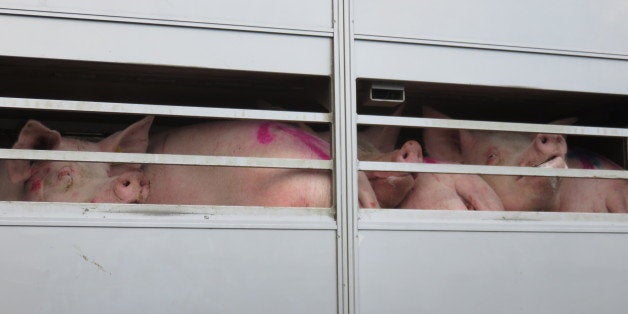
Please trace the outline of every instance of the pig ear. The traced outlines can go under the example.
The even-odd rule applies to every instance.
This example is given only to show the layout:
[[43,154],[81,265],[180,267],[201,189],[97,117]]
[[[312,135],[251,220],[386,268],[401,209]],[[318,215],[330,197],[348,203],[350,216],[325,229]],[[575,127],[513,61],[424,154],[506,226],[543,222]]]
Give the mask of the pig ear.
[[104,152],[114,152],[137,153],[145,153],[148,146],[148,133],[154,118],[153,116],[149,116],[133,124],[121,131],[115,133],[104,139],[98,143],[100,149]]
[[[358,135],[363,139],[381,152],[389,152],[394,150],[401,128],[398,126],[373,126],[362,132]],[[405,107],[405,102],[396,109],[392,116],[401,116],[403,111]]]
[[[53,150],[59,147],[61,140],[61,136],[59,132],[50,129],[39,122],[34,120],[29,120],[21,130],[17,140],[13,147],[15,149],[28,149],[49,150]],[[30,177],[31,163],[29,160],[7,160],[5,163],[10,180],[14,183],[19,183],[25,181]]]
[[[423,131],[423,139],[428,156],[435,159],[450,162],[462,163],[462,150],[461,143],[470,137],[470,132],[464,130],[446,129],[428,128]],[[423,117],[427,118],[450,119],[448,116],[428,106],[423,106]]]

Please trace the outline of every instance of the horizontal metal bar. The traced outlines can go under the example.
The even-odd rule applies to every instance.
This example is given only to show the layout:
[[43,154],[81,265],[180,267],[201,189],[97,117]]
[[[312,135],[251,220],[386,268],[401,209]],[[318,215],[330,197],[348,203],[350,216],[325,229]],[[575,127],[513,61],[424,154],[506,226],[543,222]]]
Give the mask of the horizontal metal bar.
[[571,56],[621,60],[628,60],[628,55],[622,54],[569,50],[565,50],[542,48],[528,47],[512,45],[504,45],[466,42],[451,40],[445,40],[425,39],[383,35],[371,34],[356,34],[354,39],[381,42],[415,44],[463,48],[482,49],[515,52],[537,53],[564,56]]
[[458,129],[483,130],[540,133],[549,133],[571,135],[584,135],[597,136],[620,137],[628,137],[628,129],[622,128],[589,127],[581,126],[574,126],[543,124],[517,123],[477,121],[450,119],[417,118],[411,117],[395,117],[372,115],[358,115],[357,123],[365,125],[379,125],[402,126],[422,128],[435,128]]
[[360,218],[358,226],[360,230],[385,231],[451,231],[474,232],[526,232],[579,233],[628,233],[628,215],[600,213],[572,213],[538,212],[481,211],[422,210],[379,209],[375,210],[369,209],[360,209]]
[[256,25],[244,25],[224,23],[214,23],[206,22],[163,19],[151,17],[127,17],[95,14],[75,13],[69,13],[49,11],[41,11],[21,9],[4,8],[0,8],[0,13],[4,14],[34,16],[73,19],[79,20],[120,22],[142,24],[198,28],[230,30],[266,33],[323,37],[333,37],[333,29],[322,28],[302,29],[281,25],[275,26],[258,24]]
[[417,172],[440,173],[469,174],[511,175],[518,176],[536,176],[559,177],[588,178],[628,179],[628,171],[624,170],[604,170],[582,169],[562,169],[550,168],[528,167],[496,166],[474,165],[447,164],[405,163],[383,162],[375,162],[359,161],[358,166],[359,170],[368,171],[383,171],[404,172],[419,173]]
[[285,208],[263,207],[221,206],[177,205],[133,204],[51,203],[46,202],[0,202],[0,226],[69,226],[114,227],[167,228],[199,228],[222,229],[282,229],[305,230],[336,230],[335,213],[331,208]]
[[182,155],[166,154],[113,153],[68,151],[36,150],[8,149],[0,149],[0,159],[50,160],[63,161],[99,162],[120,163],[160,164],[181,165],[212,166],[230,166],[249,167],[272,168],[282,168],[321,169],[328,170],[332,169],[332,160],[321,160],[274,158],[244,157],[220,156]]
[[232,119],[246,119],[305,122],[326,123],[330,123],[332,116],[328,113],[300,112],[274,111],[270,110],[237,109],[182,106],[156,105],[78,101],[17,98],[12,98],[0,97],[0,108],[51,110],[110,113],[133,114],[187,117],[223,118]]

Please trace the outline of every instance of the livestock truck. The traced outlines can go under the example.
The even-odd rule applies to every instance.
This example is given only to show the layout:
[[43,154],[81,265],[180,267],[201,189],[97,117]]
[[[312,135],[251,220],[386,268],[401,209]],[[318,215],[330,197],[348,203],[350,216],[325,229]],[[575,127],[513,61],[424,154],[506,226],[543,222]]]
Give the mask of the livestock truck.
[[[522,211],[449,211],[432,209],[360,208],[358,190],[359,172],[366,171],[588,178],[628,180],[626,170],[539,169],[530,167],[498,167],[436,163],[380,163],[358,160],[358,133],[385,125],[401,129],[395,143],[421,138],[422,129],[463,129],[508,132],[564,134],[571,144],[602,155],[625,168],[627,163],[628,111],[628,7],[625,1],[503,1],[267,0],[150,1],[0,0],[0,159],[106,162],[120,164],[159,164],[210,167],[304,168],[329,174],[330,207],[86,203],[9,200],[0,201],[0,313],[625,313],[628,308],[628,216],[623,214]],[[33,118],[68,137],[101,139],[148,115],[156,117],[151,133],[201,122],[232,121],[279,121],[329,135],[331,156],[320,160],[166,154],[101,153],[52,150],[11,149],[26,121]],[[424,105],[449,113],[453,121],[421,117]],[[548,125],[552,119],[577,117],[571,125]]]

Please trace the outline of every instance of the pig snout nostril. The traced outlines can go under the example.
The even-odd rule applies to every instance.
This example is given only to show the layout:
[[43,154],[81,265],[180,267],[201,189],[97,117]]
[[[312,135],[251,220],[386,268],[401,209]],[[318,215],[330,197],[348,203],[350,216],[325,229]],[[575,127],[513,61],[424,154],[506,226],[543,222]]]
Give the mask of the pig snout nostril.
[[546,144],[548,142],[548,138],[546,137],[542,137],[541,139],[541,143],[544,144]]
[[402,158],[404,159],[408,159],[409,154],[407,152],[403,154]]
[[122,181],[124,182],[122,183],[124,187],[127,187],[131,185],[131,182],[128,180],[124,180],[126,181]]

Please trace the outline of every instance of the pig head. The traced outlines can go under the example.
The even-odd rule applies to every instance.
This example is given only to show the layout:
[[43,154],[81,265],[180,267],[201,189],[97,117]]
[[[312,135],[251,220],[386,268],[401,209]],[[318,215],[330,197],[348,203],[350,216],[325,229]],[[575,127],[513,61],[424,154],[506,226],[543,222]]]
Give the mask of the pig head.
[[[362,171],[358,173],[359,195],[359,199],[361,207],[366,208],[375,208],[379,207],[388,208],[394,208],[398,206],[414,186],[414,178],[411,173],[399,172],[373,171]],[[370,147],[369,143],[363,143],[359,148],[358,159],[366,161],[395,162],[406,162],[417,163],[422,161],[422,154],[421,147],[418,142],[412,140],[407,142],[400,148],[387,153],[380,153],[375,147]]]
[[[114,165],[105,163],[50,161],[7,160],[3,163],[7,179],[13,187],[19,187],[18,199],[28,201],[89,202],[134,203],[145,201],[149,191],[149,185],[141,170],[139,165],[126,164]],[[56,150],[63,151],[122,152],[144,153],[148,144],[148,131],[152,122],[152,116],[142,120],[121,131],[114,134],[97,143],[62,137],[59,132],[50,129],[35,120],[28,121],[21,131],[13,148],[18,149]]]

